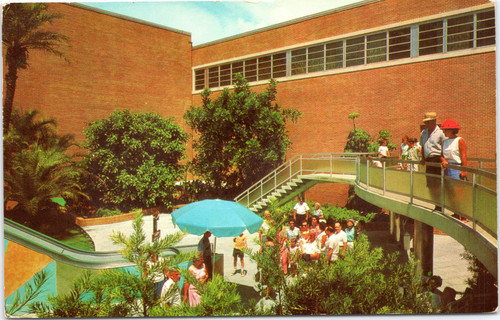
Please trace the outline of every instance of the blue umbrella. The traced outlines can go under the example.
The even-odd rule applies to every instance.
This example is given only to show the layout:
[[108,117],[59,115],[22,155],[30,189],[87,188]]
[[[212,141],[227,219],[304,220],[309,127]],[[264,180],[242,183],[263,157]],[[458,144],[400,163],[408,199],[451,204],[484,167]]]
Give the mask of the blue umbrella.
[[194,235],[201,235],[209,230],[215,237],[235,237],[241,234],[245,229],[252,233],[257,232],[263,222],[263,219],[239,203],[217,199],[214,200],[205,200],[189,204],[181,208],[174,211],[171,216],[174,224],[182,230]]

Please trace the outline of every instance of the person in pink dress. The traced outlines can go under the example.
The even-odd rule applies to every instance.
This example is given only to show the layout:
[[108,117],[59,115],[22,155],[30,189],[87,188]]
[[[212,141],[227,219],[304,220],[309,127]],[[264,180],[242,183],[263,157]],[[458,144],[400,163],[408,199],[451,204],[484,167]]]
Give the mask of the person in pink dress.
[[[208,278],[208,274],[205,268],[203,261],[203,257],[201,256],[193,259],[193,264],[187,270],[195,277],[196,281],[202,284],[205,283]],[[184,288],[184,296],[183,301],[189,301],[190,308],[199,305],[201,302],[201,296],[197,289],[195,285],[191,284],[186,281]]]

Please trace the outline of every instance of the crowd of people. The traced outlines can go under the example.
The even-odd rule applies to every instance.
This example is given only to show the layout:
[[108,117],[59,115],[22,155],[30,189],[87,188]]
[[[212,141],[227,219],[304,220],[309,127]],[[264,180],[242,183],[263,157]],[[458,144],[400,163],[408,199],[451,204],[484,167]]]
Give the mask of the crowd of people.
[[314,212],[310,214],[308,206],[301,197],[295,206],[293,211],[293,215],[288,222],[288,226],[283,227],[274,238],[267,234],[274,223],[270,217],[270,213],[267,210],[264,215],[264,221],[259,232],[261,241],[264,246],[272,246],[279,245],[280,249],[280,258],[282,270],[284,274],[297,274],[297,263],[299,259],[306,261],[315,261],[323,258],[329,263],[333,263],[344,253],[354,247],[354,240],[361,234],[365,234],[365,225],[364,221],[359,221],[356,226],[353,219],[348,219],[346,228],[344,229],[339,221],[331,224],[327,223],[318,203],[316,203]]

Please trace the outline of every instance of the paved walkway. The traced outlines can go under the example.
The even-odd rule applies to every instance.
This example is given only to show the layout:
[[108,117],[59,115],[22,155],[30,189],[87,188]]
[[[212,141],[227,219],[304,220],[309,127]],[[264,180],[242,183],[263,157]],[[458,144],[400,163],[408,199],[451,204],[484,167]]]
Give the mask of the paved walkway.
[[[434,274],[441,276],[443,280],[442,291],[447,285],[462,293],[466,287],[466,280],[470,277],[470,273],[467,269],[468,263],[460,257],[464,250],[463,246],[450,237],[443,235],[434,235]],[[257,271],[256,263],[245,256],[245,269],[249,271],[245,277],[238,273],[232,276],[233,268],[233,259],[232,254],[233,238],[216,238],[216,253],[224,254],[224,275],[228,281],[242,285],[249,290],[255,287],[254,275]],[[84,229],[94,241],[96,251],[119,251],[121,247],[112,243],[110,236],[113,231],[119,231],[129,236],[132,231],[132,221],[105,225],[84,227]],[[391,240],[387,226],[387,230],[368,231],[367,234],[373,246],[382,246],[386,252],[402,251],[398,244]],[[161,231],[162,236],[180,231],[172,222],[170,214],[161,214],[158,223],[158,227]],[[176,246],[191,246],[195,249],[202,236],[187,234]],[[143,216],[144,230],[147,240],[151,240],[153,225],[152,216]],[[245,231],[250,249],[257,250],[258,246],[253,239],[258,239],[258,233],[250,234]],[[210,242],[214,243],[213,235]]]

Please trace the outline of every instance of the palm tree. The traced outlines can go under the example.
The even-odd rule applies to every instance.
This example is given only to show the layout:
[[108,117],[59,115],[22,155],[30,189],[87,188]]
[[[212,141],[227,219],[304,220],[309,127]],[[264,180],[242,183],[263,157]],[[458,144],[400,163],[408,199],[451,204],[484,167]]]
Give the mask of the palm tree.
[[11,171],[4,176],[5,201],[10,200],[18,203],[16,209],[32,217],[36,216],[47,210],[53,209],[55,205],[50,199],[54,197],[63,197],[67,199],[76,199],[80,197],[86,197],[79,182],[79,177],[82,173],[83,169],[74,163],[70,156],[54,148],[45,148],[35,143],[15,154],[11,162]]
[[2,38],[3,44],[6,50],[5,59],[5,63],[7,66],[7,72],[4,77],[6,85],[6,89],[3,108],[4,116],[4,133],[8,133],[13,104],[17,78],[17,73],[19,69],[25,69],[29,66],[28,62],[30,50],[40,50],[49,52],[57,56],[64,58],[64,54],[56,48],[63,43],[68,41],[67,37],[58,33],[50,31],[43,31],[37,30],[43,25],[47,23],[52,24],[53,20],[62,17],[60,14],[50,13],[47,12],[47,4],[35,3],[12,3],[4,6],[3,11]]
[[355,120],[356,118],[360,116],[360,114],[356,112],[354,112],[350,114],[349,113],[348,118],[353,120],[354,131],[355,129],[356,131]]

